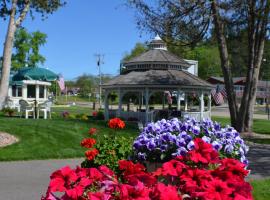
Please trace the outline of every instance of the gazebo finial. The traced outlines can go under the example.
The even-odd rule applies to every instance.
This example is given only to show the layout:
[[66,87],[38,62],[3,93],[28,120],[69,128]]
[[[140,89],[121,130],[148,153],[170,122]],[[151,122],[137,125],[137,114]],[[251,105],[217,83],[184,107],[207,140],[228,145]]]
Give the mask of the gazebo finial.
[[167,50],[167,47],[165,43],[158,34],[157,34],[154,39],[150,42],[150,45],[149,45],[151,49],[154,49]]

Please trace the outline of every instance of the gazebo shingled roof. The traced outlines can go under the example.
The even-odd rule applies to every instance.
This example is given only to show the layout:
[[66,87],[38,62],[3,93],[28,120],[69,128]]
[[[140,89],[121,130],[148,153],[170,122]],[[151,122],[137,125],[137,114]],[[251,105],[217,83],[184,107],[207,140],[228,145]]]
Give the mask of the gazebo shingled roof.
[[211,88],[215,87],[211,84],[186,71],[172,70],[150,70],[146,71],[142,71],[144,72],[137,71],[133,71],[127,74],[123,75],[119,75],[113,79],[103,85],[103,88],[116,87],[114,86],[121,87],[132,86],[132,85],[137,87],[142,86],[161,86],[159,85],[168,86],[180,86],[188,88],[189,87],[203,87]]
[[187,68],[191,65],[189,63],[184,60],[173,54],[168,51],[160,49],[152,49],[140,55],[130,59],[130,60],[124,62],[124,63],[122,64],[127,65],[135,63],[148,63],[152,62],[157,63],[176,64],[178,64],[182,66],[183,67]]

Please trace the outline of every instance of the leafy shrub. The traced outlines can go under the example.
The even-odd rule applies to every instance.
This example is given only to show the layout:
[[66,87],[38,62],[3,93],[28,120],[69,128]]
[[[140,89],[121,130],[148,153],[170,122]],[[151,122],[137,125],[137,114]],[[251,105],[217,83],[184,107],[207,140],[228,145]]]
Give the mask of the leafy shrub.
[[2,111],[4,114],[5,115],[10,117],[15,115],[16,111],[17,110],[7,107],[6,107],[2,109]]
[[132,150],[132,145],[134,138],[132,137],[126,137],[114,135],[113,136],[103,135],[99,137],[99,141],[95,144],[95,148],[98,150],[99,154],[97,155],[96,156],[94,160],[90,160],[86,159],[81,165],[86,168],[89,167],[97,167],[95,166],[105,165],[112,169],[117,169],[119,159],[120,160],[125,159],[131,154]]
[[95,119],[100,120],[104,120],[105,119],[104,114],[102,111],[98,111],[96,115]]

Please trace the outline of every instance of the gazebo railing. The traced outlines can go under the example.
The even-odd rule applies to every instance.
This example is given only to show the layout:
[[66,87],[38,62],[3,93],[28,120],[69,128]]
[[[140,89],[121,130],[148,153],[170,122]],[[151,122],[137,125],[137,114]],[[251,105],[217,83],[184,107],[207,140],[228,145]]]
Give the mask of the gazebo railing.
[[[202,120],[201,119],[201,113],[199,112],[190,112],[192,111],[188,112],[189,111],[185,112],[182,112],[182,118],[184,118],[188,117],[193,118],[198,121]],[[209,118],[210,120],[211,116],[211,112],[209,111],[204,111],[202,114],[202,118],[205,119]]]
[[142,122],[143,123],[144,123],[155,120],[154,119],[155,115],[154,111],[150,111],[146,113],[147,112],[142,112],[126,111],[120,111],[119,115],[118,112],[118,110],[109,110],[109,118],[118,117],[120,117],[126,120],[137,120]]

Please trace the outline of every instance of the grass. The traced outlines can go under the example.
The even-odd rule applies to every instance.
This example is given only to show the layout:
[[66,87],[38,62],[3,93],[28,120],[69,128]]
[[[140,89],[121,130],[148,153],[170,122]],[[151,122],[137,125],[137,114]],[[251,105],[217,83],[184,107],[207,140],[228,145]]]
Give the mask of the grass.
[[[253,131],[256,133],[261,134],[270,134],[270,121],[262,119],[254,119]],[[220,122],[223,126],[229,124],[230,124],[230,118],[226,117],[218,117],[214,116],[211,118],[215,121],[216,121]]]
[[270,198],[270,179],[266,179],[262,180],[257,180],[251,181],[251,185],[252,185],[254,190],[253,191],[253,195],[255,200],[269,200]]
[[[40,120],[0,117],[0,131],[8,132],[16,136],[21,140],[17,143],[0,149],[0,161],[23,160],[28,160],[58,158],[65,158],[84,157],[84,150],[79,146],[82,139],[88,136],[87,133],[90,127],[94,127],[98,128],[100,134],[115,134],[115,131],[108,128],[105,122],[99,121],[86,121],[70,120],[60,119],[46,120],[38,119]],[[126,129],[120,131],[116,134],[135,136],[138,132],[135,126],[128,125]]]
[[60,107],[56,106],[58,107],[52,107],[52,112],[54,112],[59,116],[60,116],[62,112],[66,111],[72,114],[82,114],[91,115],[93,110],[91,110],[93,109],[89,107],[75,106],[64,107],[58,106]]
[[260,139],[255,138],[257,139],[253,138],[250,139],[249,138],[245,139],[245,140],[256,143],[261,144],[270,144],[270,139],[269,138],[261,139]]

